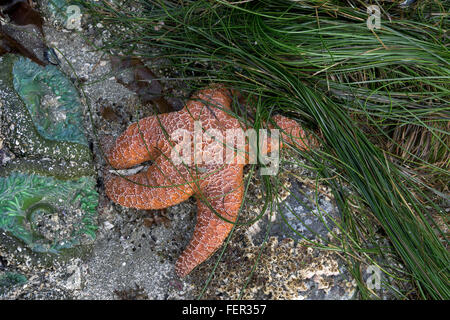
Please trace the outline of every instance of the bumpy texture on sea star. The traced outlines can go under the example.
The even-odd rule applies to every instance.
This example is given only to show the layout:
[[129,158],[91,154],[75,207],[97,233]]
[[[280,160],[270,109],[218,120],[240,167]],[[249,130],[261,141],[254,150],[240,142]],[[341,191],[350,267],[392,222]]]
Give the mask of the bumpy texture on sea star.
[[[218,215],[235,223],[243,198],[244,189],[243,180],[243,167],[248,161],[248,152],[244,163],[240,161],[206,162],[189,165],[175,163],[172,158],[172,147],[178,143],[171,138],[177,129],[183,129],[194,135],[194,121],[200,121],[202,130],[217,129],[225,138],[226,130],[246,128],[240,121],[228,113],[232,99],[230,91],[221,86],[200,91],[191,99],[181,111],[147,117],[131,125],[116,141],[113,147],[106,152],[110,165],[118,169],[129,168],[149,160],[154,161],[147,171],[125,177],[115,176],[106,181],[106,193],[109,198],[122,206],[143,209],[163,209],[180,203],[192,196],[196,197],[198,206],[197,221],[192,239],[176,263],[176,272],[181,277],[186,276],[198,265],[207,259],[220,247],[234,225],[223,220]],[[295,121],[278,115],[273,118],[281,131],[280,148],[287,143],[295,143],[299,149],[307,149],[305,133]],[[204,159],[217,159],[217,140],[205,138],[200,143]],[[277,147],[267,138],[268,153]],[[249,150],[248,143],[244,147]],[[220,156],[225,157],[225,151]]]

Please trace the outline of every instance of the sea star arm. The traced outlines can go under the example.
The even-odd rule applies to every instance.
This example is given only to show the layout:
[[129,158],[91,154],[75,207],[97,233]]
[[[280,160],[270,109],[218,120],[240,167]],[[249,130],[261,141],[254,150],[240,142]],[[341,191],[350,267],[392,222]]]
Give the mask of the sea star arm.
[[[279,130],[279,136],[277,140],[270,136],[265,136],[263,141],[259,141],[259,145],[260,151],[265,155],[271,154],[278,146],[281,149],[285,147],[289,144],[292,144],[301,150],[309,150],[316,142],[313,136],[309,136],[296,121],[280,115],[273,116],[276,126],[270,123],[268,125],[268,129],[275,129]],[[232,148],[235,161],[234,163],[240,159],[238,154],[244,157],[245,165],[255,160],[256,144],[251,147],[250,143],[246,143],[244,148],[234,145],[233,142],[225,147]],[[240,150],[245,150],[245,152],[241,152]],[[251,129],[251,127],[247,127],[247,129]]]
[[168,149],[168,141],[166,135],[171,133],[175,129],[179,127],[182,122],[177,121],[176,113],[169,113],[160,115],[147,117],[142,119],[137,122],[132,124],[118,137],[113,146],[107,153],[107,157],[110,165],[115,168],[120,169],[129,168],[146,161],[153,160],[160,155],[161,151]]
[[229,110],[232,100],[232,96],[230,90],[222,86],[218,86],[215,88],[209,88],[201,90],[194,94],[191,99],[187,102],[186,107],[187,110],[202,110],[201,112],[208,117],[215,114],[214,110]]
[[182,202],[188,199],[194,193],[191,182],[194,180],[192,179],[184,166],[175,166],[167,159],[161,156],[147,170],[148,171],[125,177],[115,176],[106,182],[105,187],[107,196],[113,201],[123,206],[141,209],[162,209]]
[[[242,166],[236,165],[230,165],[211,175],[201,182],[201,189],[203,197],[197,195],[198,212],[197,221],[192,239],[176,263],[176,271],[179,276],[183,277],[190,273],[195,267],[210,257],[222,244],[228,235],[234,225],[223,220],[218,215],[223,217],[230,221],[235,222],[243,199],[243,170]],[[216,211],[211,210],[210,206]]]
[[[310,148],[311,144],[315,143],[315,142],[312,136],[307,137],[307,134],[295,120],[280,115],[276,115],[272,118],[280,129],[280,148],[284,147],[288,144],[293,144],[297,146],[301,150],[306,150]],[[268,140],[268,151],[269,153],[274,144],[270,138]],[[270,129],[274,129],[276,127],[270,124],[269,127]]]

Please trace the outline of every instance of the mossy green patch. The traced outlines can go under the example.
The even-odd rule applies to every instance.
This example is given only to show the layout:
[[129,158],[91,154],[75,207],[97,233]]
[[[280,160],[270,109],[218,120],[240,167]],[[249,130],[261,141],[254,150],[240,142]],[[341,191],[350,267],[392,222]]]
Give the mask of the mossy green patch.
[[14,88],[24,102],[36,128],[40,135],[49,140],[66,141],[79,143],[87,146],[88,143],[83,131],[81,103],[76,89],[73,85],[56,66],[50,65],[44,67],[40,66],[25,58],[21,57],[15,61],[13,68],[13,78]]
[[[81,116],[80,105],[73,104],[74,110],[67,110],[69,115],[58,124],[52,123],[59,113],[62,120],[61,112],[68,108],[70,104],[62,103],[57,112],[52,114],[51,110],[44,110],[39,106],[35,105],[43,95],[44,85],[39,85],[31,80],[33,74],[25,75],[29,84],[18,88],[22,90],[20,96],[15,90],[14,81],[21,84],[20,74],[12,75],[17,61],[26,61],[11,55],[5,55],[0,60],[0,84],[2,115],[2,132],[7,138],[5,142],[12,152],[18,156],[30,158],[49,158],[76,162],[78,167],[83,166],[90,166],[92,155],[86,143],[86,139],[81,132]],[[53,86],[53,91],[56,95],[61,97],[67,93],[71,98],[60,98],[64,101],[74,103],[76,99],[74,91],[60,88],[67,81],[51,79],[47,81]],[[34,105],[28,109],[22,97]],[[59,82],[58,86],[53,81]],[[77,142],[84,141],[84,143]]]
[[27,282],[27,278],[23,275],[18,273],[8,272],[3,272],[5,273],[0,273],[0,294],[2,294],[6,292],[12,287],[19,284],[24,284]]
[[8,176],[0,178],[0,228],[10,233],[24,242],[34,251],[58,253],[61,249],[70,248],[76,245],[89,243],[95,238],[98,198],[98,194],[95,189],[95,179],[91,177],[82,177],[76,180],[66,181],[59,180],[52,177],[47,177],[34,174],[26,174],[15,172]]
[[53,15],[58,22],[63,23],[68,20],[67,19],[67,8],[70,4],[71,6],[71,1],[67,0],[48,0],[47,2],[47,6],[46,6],[50,14]]
[[1,124],[6,146],[17,156],[0,169],[0,228],[23,242],[35,252],[58,253],[66,253],[81,245],[91,244],[95,238],[98,197],[91,154],[83,126],[83,110],[76,88],[55,66],[41,67],[27,59],[9,55],[0,57],[0,102],[2,120]]

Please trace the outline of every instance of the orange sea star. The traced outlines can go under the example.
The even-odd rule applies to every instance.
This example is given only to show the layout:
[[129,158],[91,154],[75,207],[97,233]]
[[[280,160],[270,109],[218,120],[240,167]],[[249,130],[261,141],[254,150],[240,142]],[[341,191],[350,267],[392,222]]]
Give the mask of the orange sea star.
[[[177,131],[188,132],[191,136],[195,135],[195,126],[201,125],[203,131],[226,135],[227,130],[244,128],[243,123],[228,113],[232,99],[230,91],[222,87],[201,90],[191,99],[181,111],[147,117],[131,125],[116,141],[113,147],[107,151],[107,158],[113,167],[119,169],[128,168],[149,160],[154,161],[147,171],[125,177],[115,176],[106,181],[106,193],[109,198],[120,205],[142,209],[163,209],[180,203],[194,195],[197,199],[198,210],[197,221],[192,239],[176,263],[176,271],[179,276],[184,277],[216,251],[220,247],[234,225],[223,220],[218,215],[232,222],[236,221],[239,209],[243,200],[243,167],[249,160],[249,143],[245,141],[245,162],[235,160],[221,163],[208,161],[191,165],[173,162],[173,146],[178,143],[172,137]],[[295,143],[301,149],[307,149],[305,133],[295,121],[278,115],[273,118],[282,132],[280,146],[284,146],[286,142]],[[217,153],[218,140],[205,138],[197,143],[204,154],[202,160],[217,159],[217,155],[224,158],[224,152]],[[267,143],[268,152],[277,148],[269,137]],[[194,150],[190,159],[195,159],[196,155]]]

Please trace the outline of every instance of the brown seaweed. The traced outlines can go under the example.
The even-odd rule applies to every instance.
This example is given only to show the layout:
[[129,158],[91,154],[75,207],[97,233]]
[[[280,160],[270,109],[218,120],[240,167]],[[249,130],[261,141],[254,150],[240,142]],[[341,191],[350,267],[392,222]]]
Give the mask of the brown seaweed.
[[[4,26],[0,25],[0,55],[3,55],[7,53],[19,54],[28,58],[42,66],[48,65],[47,51],[48,49],[45,43],[45,38],[43,28],[43,20],[39,12],[32,7],[32,2],[24,0],[0,0],[0,16],[2,19],[9,20]],[[32,31],[31,33],[34,34],[32,43],[25,43],[20,41],[21,37],[18,35],[25,33],[20,28],[26,27]],[[37,48],[42,48],[42,57],[38,57],[37,53],[32,51]]]
[[135,57],[123,57],[111,56],[111,62],[113,69],[116,73],[116,80],[130,90],[136,93],[143,104],[152,103],[156,105],[157,109],[160,113],[165,113],[175,111],[173,107],[163,96],[162,87],[155,74],[139,59]]

